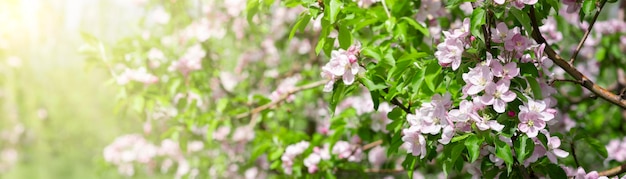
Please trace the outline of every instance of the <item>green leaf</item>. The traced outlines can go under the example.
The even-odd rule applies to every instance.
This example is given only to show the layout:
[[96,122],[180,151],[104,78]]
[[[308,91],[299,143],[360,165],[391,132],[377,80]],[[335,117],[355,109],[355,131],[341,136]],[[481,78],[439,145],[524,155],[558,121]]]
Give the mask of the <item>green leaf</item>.
[[598,140],[594,138],[588,137],[584,139],[591,147],[593,149],[601,155],[602,157],[607,158],[608,154],[608,153],[605,146]]
[[451,140],[451,143],[457,142],[465,139],[476,134],[471,133],[466,133],[466,134],[454,136]]
[[320,38],[316,46],[315,50],[316,54],[320,55],[319,54],[323,48],[325,43],[326,38]]
[[416,21],[415,20],[415,19],[407,17],[403,17],[399,19],[405,21],[415,29],[422,33],[425,36],[430,36],[429,31],[428,29]]
[[364,48],[361,50],[361,54],[368,57],[378,60],[381,60],[382,58],[382,57],[378,49],[379,48]]
[[261,1],[255,0],[249,0],[246,6],[246,10],[247,20],[249,24],[253,24],[252,18],[254,17],[259,10],[259,2]]
[[409,173],[409,176],[413,176],[413,172],[415,169],[415,164],[417,163],[418,159],[417,157],[412,155],[413,154],[407,154],[405,159],[404,157],[404,161],[402,161],[402,167],[406,168]]
[[517,158],[516,158],[519,163],[524,163],[524,160],[532,154],[535,146],[533,141],[529,139],[527,135],[520,135],[514,143],[514,146]]
[[[449,153],[451,161],[452,164],[456,163],[456,162],[461,155],[461,153],[465,150],[466,146],[462,144],[458,143],[454,144],[453,145],[452,143],[453,147],[450,153]],[[448,147],[450,147],[449,145]]]
[[482,33],[481,32],[481,26],[485,24],[485,10],[482,7],[474,9],[470,19],[470,31],[472,35],[477,37],[481,37]]
[[359,79],[366,88],[370,91],[375,91],[387,88],[388,87],[384,84],[376,84],[368,78],[361,78]]
[[496,155],[499,158],[503,159],[504,161],[507,165],[508,173],[509,171],[510,173],[513,162],[513,158],[510,146],[506,143],[498,139],[495,139]]
[[583,12],[588,15],[589,14],[593,13],[593,12],[596,8],[596,1],[594,0],[585,0],[583,1],[582,10]]
[[289,40],[291,40],[297,31],[302,31],[308,24],[311,19],[311,17],[308,12],[303,12],[298,18],[296,22],[293,26],[290,32],[289,36]]
[[339,27],[339,31],[338,38],[340,46],[343,49],[348,49],[352,43],[352,35],[350,31],[346,26],[340,25]]
[[378,90],[374,90],[376,91],[370,91],[370,95],[372,99],[372,101],[374,105],[374,110],[376,110],[377,111],[379,107],[380,101],[380,92],[379,94]]
[[476,135],[472,135],[464,141],[466,142],[464,143],[467,148],[469,156],[469,162],[472,163],[475,161],[476,161],[480,154],[480,148],[483,142],[483,139],[476,136]]
[[527,76],[526,78],[530,86],[533,93],[534,100],[535,99],[540,100],[538,99],[543,99],[542,95],[542,91],[539,84],[538,84],[537,80],[533,77]]
[[448,0],[446,4],[447,7],[450,8],[458,6],[463,3],[466,2],[475,2],[475,0]]
[[330,12],[330,19],[329,19],[331,24],[334,24],[336,22],[337,18],[337,16],[343,5],[343,3],[339,0],[330,0],[329,8]]
[[533,63],[518,63],[520,70],[520,74],[523,76],[527,76],[538,77],[539,75],[538,69],[536,67]]
[[435,61],[431,61],[427,67],[426,68],[425,74],[424,81],[429,89],[434,92],[435,92],[437,88],[441,83],[443,79],[443,75],[441,75],[441,66]]
[[530,18],[527,14],[520,10],[515,8],[511,8],[509,12],[521,23],[525,30],[526,30],[527,34],[531,34],[532,30],[532,27],[530,22]]
[[567,178],[567,175],[563,169],[563,168],[555,164],[549,163],[546,166],[547,175],[551,177],[550,178],[558,179],[559,178]]

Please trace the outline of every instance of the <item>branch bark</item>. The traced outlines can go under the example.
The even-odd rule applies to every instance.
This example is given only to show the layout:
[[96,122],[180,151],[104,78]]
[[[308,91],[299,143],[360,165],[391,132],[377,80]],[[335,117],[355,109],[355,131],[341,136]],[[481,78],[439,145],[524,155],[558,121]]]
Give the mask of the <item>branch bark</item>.
[[573,53],[572,57],[570,59],[569,63],[572,64],[575,60],[578,54],[584,43],[588,37],[602,9],[606,2],[606,0],[601,0],[601,2],[599,8],[596,12],[585,33],[583,37],[579,43],[577,47]]
[[599,172],[598,174],[601,176],[605,176],[610,177],[618,175],[626,172],[626,163],[619,166],[603,171]]
[[287,93],[283,94],[280,98],[267,104],[258,107],[253,109],[249,112],[238,115],[234,118],[239,119],[241,119],[250,116],[268,109],[277,105],[286,100],[289,96],[298,92],[318,87],[324,85],[329,80],[322,80],[315,82],[302,86],[296,88],[292,90],[287,91]]
[[536,18],[534,6],[531,5],[529,14],[531,21],[532,28],[533,26],[532,36],[535,41],[540,44],[546,44],[546,47],[544,51],[547,55],[552,61],[563,69],[569,74],[576,80],[580,81],[582,86],[586,88],[598,96],[614,104],[619,106],[623,109],[626,109],[626,100],[620,98],[621,97],[606,89],[597,85],[587,77],[565,60],[558,54],[552,48],[541,34],[539,30],[537,18]]

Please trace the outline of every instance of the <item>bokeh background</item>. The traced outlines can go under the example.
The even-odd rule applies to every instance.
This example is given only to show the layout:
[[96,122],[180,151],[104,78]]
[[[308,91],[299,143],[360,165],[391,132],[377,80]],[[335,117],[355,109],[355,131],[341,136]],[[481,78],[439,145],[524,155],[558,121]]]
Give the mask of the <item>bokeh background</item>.
[[105,166],[102,157],[102,149],[116,137],[122,134],[142,129],[136,114],[114,114],[116,103],[115,87],[106,82],[110,79],[102,69],[89,68],[79,51],[82,44],[81,31],[100,37],[104,42],[113,42],[126,35],[136,33],[138,28],[134,26],[143,13],[143,8],[136,5],[134,0],[0,0],[0,178],[117,178],[121,177],[115,170],[111,170]]

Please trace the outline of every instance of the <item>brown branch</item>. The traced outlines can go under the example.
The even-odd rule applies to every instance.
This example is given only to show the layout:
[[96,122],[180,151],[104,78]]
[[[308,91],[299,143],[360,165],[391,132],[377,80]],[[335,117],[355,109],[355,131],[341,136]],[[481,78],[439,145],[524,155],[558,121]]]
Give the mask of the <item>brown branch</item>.
[[[395,97],[391,99],[390,103],[397,106],[407,113],[410,114],[412,113],[409,108],[406,107]],[[389,89],[387,88],[386,88],[382,90],[386,93],[389,93]]]
[[534,6],[531,5],[529,15],[531,20],[531,24],[533,27],[532,36],[537,43],[542,44],[546,44],[546,47],[544,51],[547,55],[552,61],[563,69],[569,74],[576,80],[580,81],[582,86],[586,88],[600,97],[614,104],[619,106],[624,109],[626,109],[626,100],[602,87],[599,86],[589,79],[569,63],[566,61],[558,54],[552,48],[546,41],[544,37],[540,33],[535,12]]
[[576,80],[568,79],[553,79],[555,80],[551,80],[549,83],[550,86],[551,84],[551,86],[556,82],[568,82],[576,84],[581,84],[581,82]]
[[289,96],[298,92],[318,87],[324,85],[329,80],[322,80],[315,82],[302,86],[296,88],[292,90],[287,91],[287,93],[286,93],[281,96],[276,100],[264,105],[258,107],[253,109],[249,112],[238,115],[234,118],[239,119],[241,119],[255,114],[275,106],[286,100]]
[[394,173],[407,172],[403,169],[367,169],[366,168],[365,173]]
[[603,171],[599,172],[598,174],[601,176],[605,176],[610,177],[618,175],[626,172],[626,163],[619,166]]
[[572,57],[570,59],[569,63],[572,64],[575,60],[578,54],[584,43],[588,37],[602,9],[606,2],[606,0],[601,0],[601,2],[599,8],[596,12],[585,33],[583,37],[579,43],[577,47],[573,53]]
[[362,147],[362,150],[367,150],[377,146],[381,145],[383,141],[382,140],[378,140],[376,141],[375,141],[371,143],[367,144]]

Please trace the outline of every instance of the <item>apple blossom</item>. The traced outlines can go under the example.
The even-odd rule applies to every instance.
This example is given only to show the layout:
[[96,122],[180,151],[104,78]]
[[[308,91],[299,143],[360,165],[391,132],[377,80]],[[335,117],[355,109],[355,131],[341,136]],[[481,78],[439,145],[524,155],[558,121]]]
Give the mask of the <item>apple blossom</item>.
[[481,97],[481,101],[486,105],[493,105],[495,111],[499,113],[504,113],[507,102],[511,102],[516,99],[516,94],[509,90],[510,82],[507,80],[501,80],[496,83],[488,83],[485,88],[485,94]]

